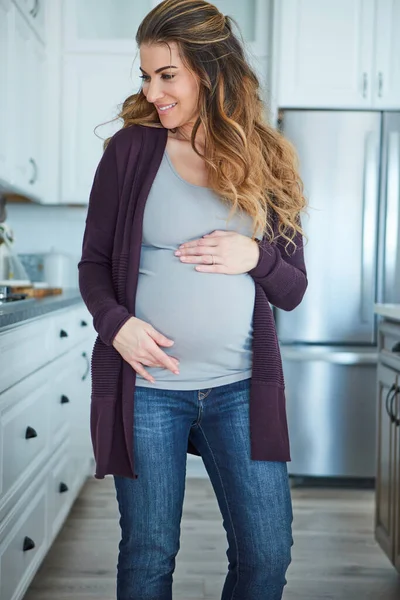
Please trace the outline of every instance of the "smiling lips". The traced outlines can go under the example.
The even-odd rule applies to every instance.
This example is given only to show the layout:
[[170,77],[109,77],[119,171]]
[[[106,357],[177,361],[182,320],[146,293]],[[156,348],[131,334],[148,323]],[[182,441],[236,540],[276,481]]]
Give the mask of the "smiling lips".
[[177,104],[176,102],[171,104],[165,105],[156,105],[157,110],[161,112],[166,112],[173,108]]

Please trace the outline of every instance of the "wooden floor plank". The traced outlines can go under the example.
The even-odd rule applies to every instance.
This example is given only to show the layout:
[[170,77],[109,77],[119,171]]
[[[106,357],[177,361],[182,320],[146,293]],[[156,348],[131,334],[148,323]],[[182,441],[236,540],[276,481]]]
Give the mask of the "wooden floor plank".
[[[400,600],[400,578],[375,542],[373,535],[374,496],[372,490],[293,488],[292,492],[294,515],[294,535],[293,560],[288,572],[284,600]],[[25,596],[25,600],[115,600],[115,569],[119,538],[118,512],[112,478],[100,481],[90,478],[75,503],[67,520]],[[174,575],[174,600],[219,600],[227,569],[226,538],[218,506],[211,484],[206,479],[187,479],[182,525],[181,546]]]

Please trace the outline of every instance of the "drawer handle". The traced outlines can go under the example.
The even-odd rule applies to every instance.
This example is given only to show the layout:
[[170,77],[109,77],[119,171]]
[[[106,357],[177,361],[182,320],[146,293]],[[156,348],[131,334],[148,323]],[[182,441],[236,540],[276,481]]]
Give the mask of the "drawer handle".
[[89,360],[86,352],[82,352],[82,357],[85,358],[86,362],[86,370],[83,376],[82,377],[82,381],[86,380],[90,370],[90,362]]
[[26,430],[25,439],[29,439],[34,438],[38,436],[37,432],[32,427],[28,426]]
[[400,419],[397,418],[397,413],[396,416],[393,412],[393,407],[394,401],[397,395],[400,391],[400,388],[395,385],[391,387],[394,387],[393,393],[391,397],[390,404],[390,414],[391,420],[396,426],[400,426]]
[[397,342],[392,348],[392,352],[399,353],[400,353],[400,342]]
[[69,398],[65,395],[62,395],[61,398],[61,404],[65,404],[70,402]]
[[60,332],[60,338],[63,338],[68,337],[68,333],[64,330],[62,329]]
[[59,486],[59,493],[64,493],[68,491],[69,489],[66,483],[62,482],[61,482]]
[[23,552],[31,550],[35,548],[35,544],[33,540],[27,536],[25,536],[23,544]]
[[85,320],[81,320],[81,327],[87,327],[88,325],[88,324]]

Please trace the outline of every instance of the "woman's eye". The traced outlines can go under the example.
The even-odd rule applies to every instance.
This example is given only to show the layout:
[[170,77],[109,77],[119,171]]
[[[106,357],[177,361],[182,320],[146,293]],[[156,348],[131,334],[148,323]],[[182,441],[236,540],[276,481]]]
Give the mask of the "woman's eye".
[[[163,73],[161,77],[166,80],[171,80],[176,76],[172,74],[167,74]],[[146,75],[140,75],[139,77],[145,82],[150,80],[150,76]]]

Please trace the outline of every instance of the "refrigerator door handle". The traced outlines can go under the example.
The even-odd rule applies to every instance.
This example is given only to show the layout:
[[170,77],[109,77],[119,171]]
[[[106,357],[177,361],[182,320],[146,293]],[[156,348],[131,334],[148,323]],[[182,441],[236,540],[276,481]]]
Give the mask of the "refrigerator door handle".
[[314,361],[319,361],[345,365],[364,364],[377,364],[378,358],[378,352],[362,352],[340,351],[326,351],[313,348],[308,349],[298,349],[281,346],[282,359],[287,360],[300,362],[301,361],[313,362]]
[[390,302],[390,296],[396,288],[396,276],[398,256],[399,250],[398,246],[399,240],[399,220],[400,176],[400,135],[398,131],[389,132],[388,139],[387,164],[387,183],[386,212],[385,227],[386,231],[385,240],[385,288],[386,292],[385,297],[385,302]]
[[365,143],[364,166],[363,202],[362,217],[363,221],[362,228],[361,263],[361,283],[360,316],[362,322],[369,323],[373,321],[374,316],[373,309],[373,305],[375,294],[375,275],[376,271],[375,262],[377,239],[377,219],[378,197],[379,161],[379,144],[377,135],[371,131],[366,134]]

